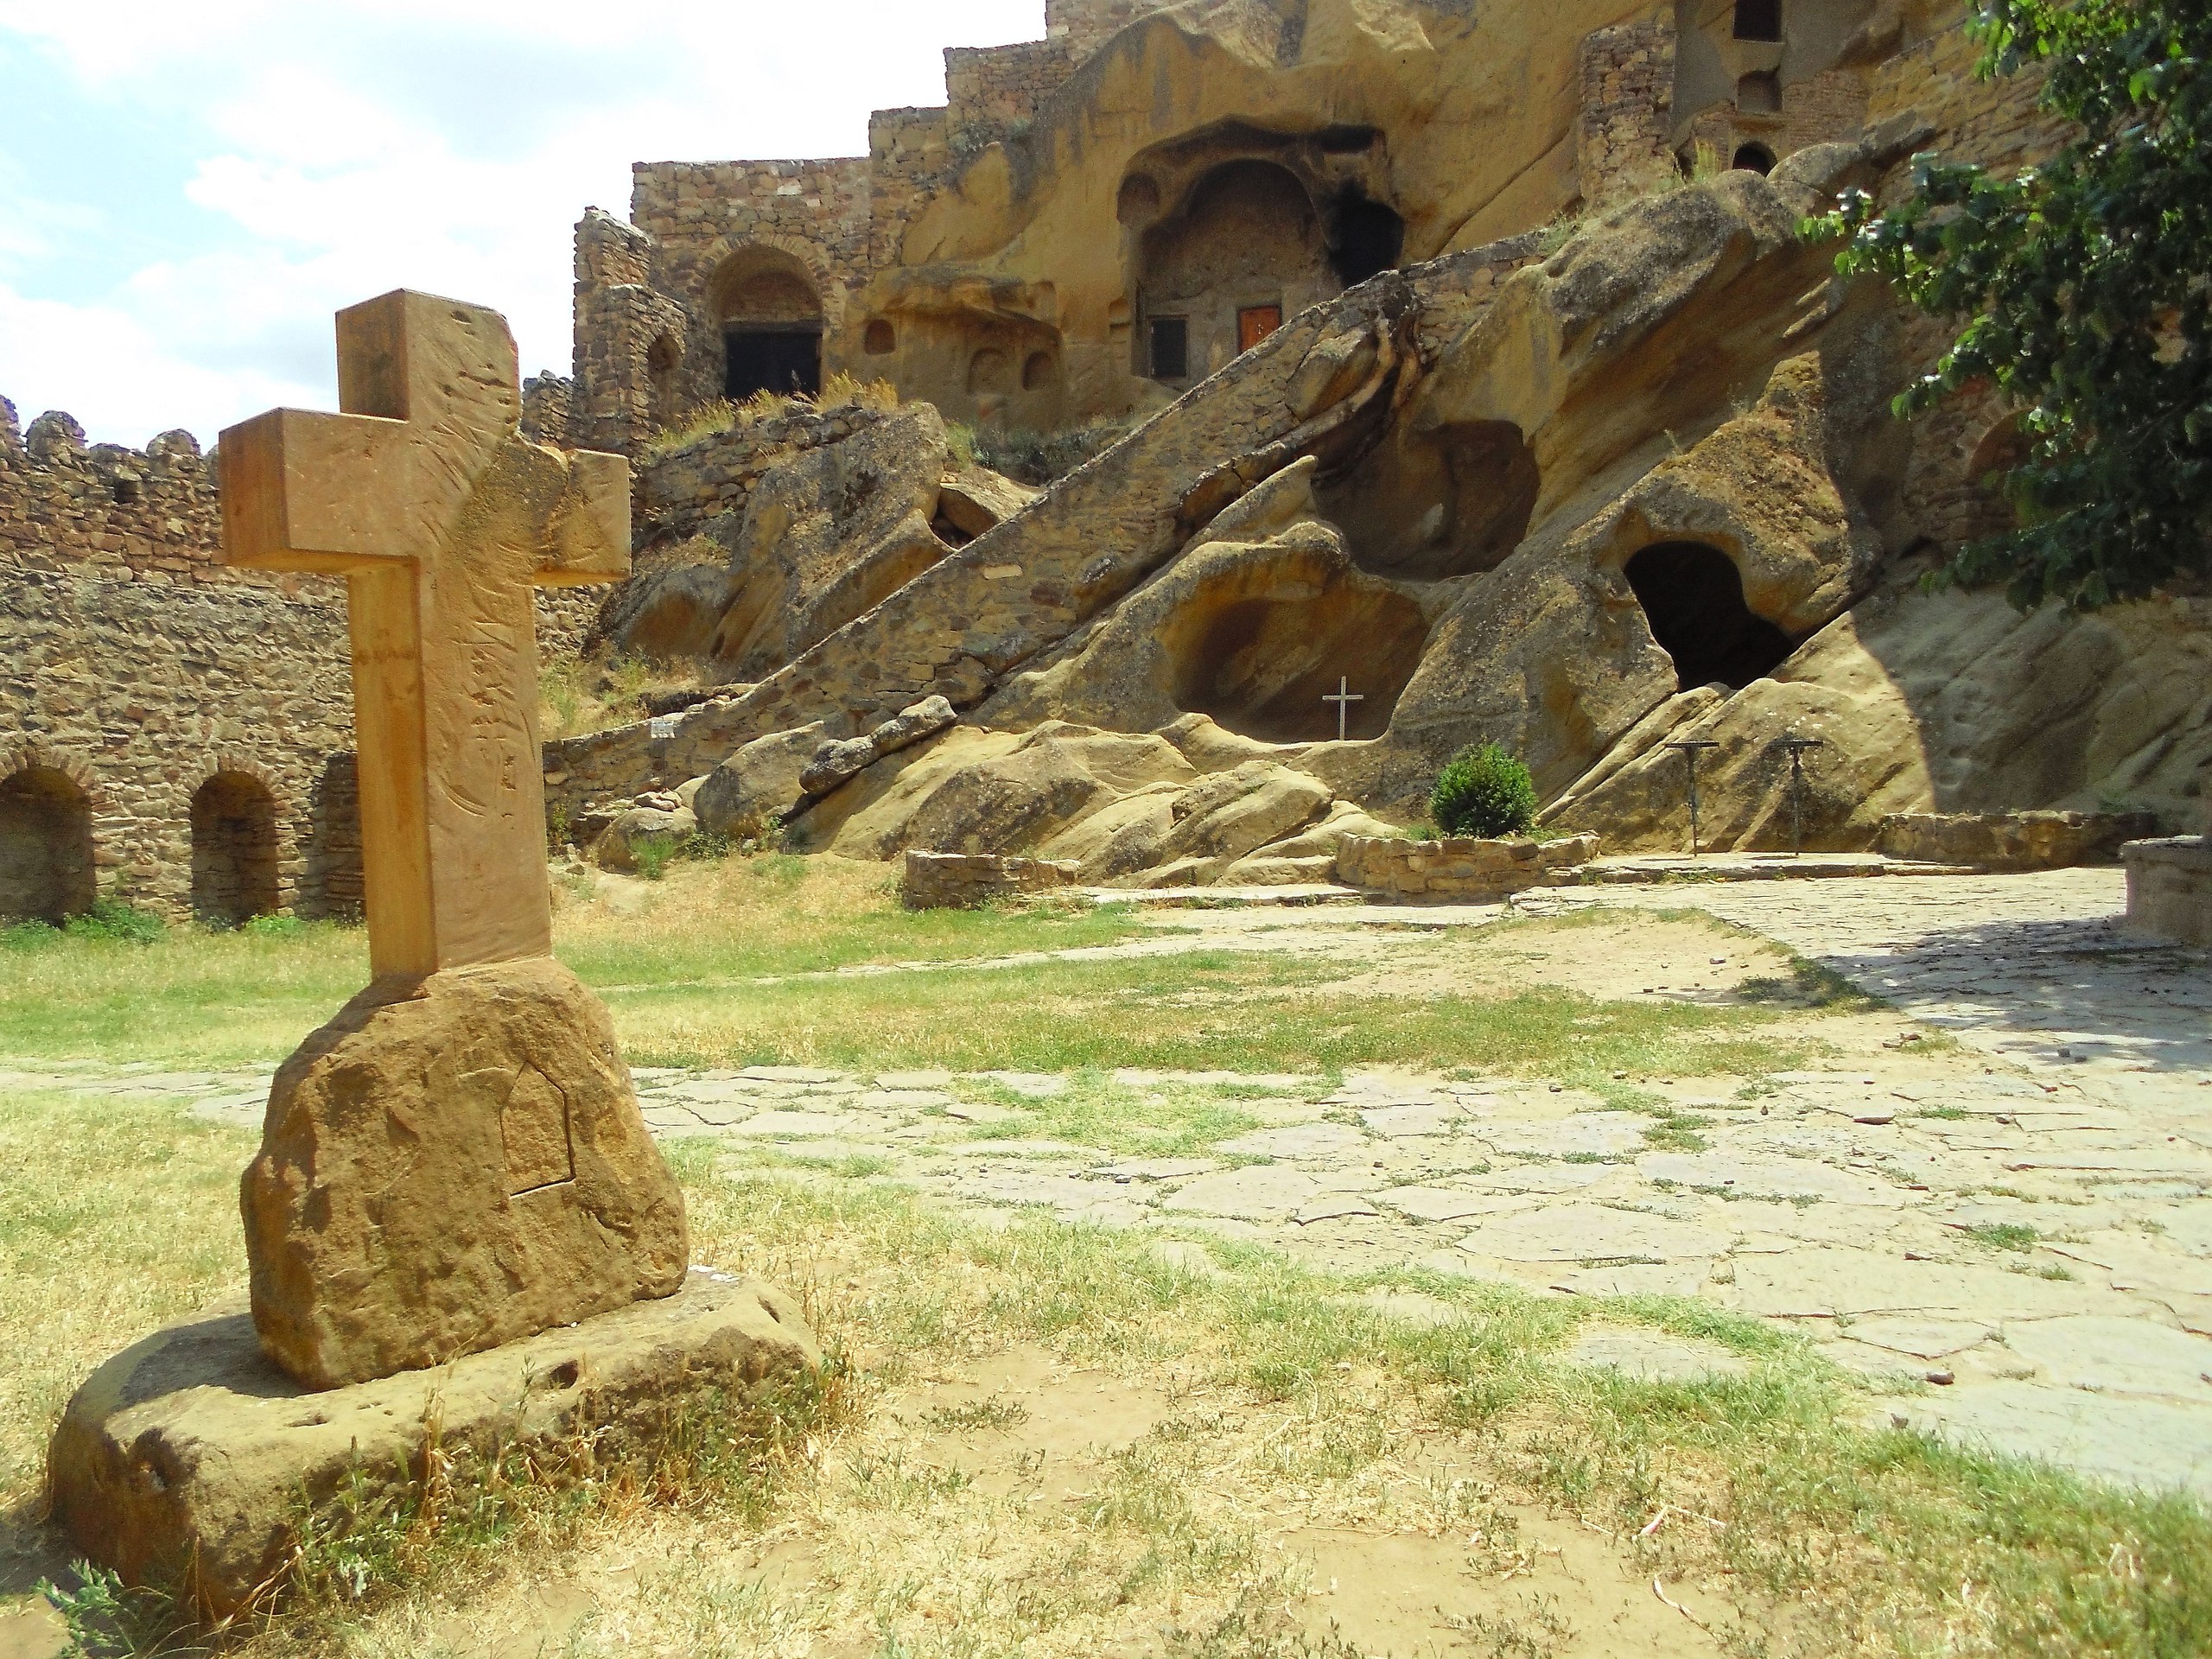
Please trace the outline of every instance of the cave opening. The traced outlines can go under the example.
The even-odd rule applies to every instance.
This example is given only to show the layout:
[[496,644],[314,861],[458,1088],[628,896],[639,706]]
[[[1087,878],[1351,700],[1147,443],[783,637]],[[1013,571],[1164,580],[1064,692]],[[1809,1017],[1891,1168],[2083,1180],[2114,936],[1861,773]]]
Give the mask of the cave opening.
[[1752,612],[1745,601],[1740,572],[1727,554],[1707,543],[1685,541],[1659,543],[1642,550],[1628,561],[1624,572],[1657,643],[1674,660],[1681,691],[1719,683],[1737,690],[1771,673],[1790,655],[1796,642],[1778,626]]
[[1428,616],[1411,598],[1354,573],[1311,571],[1295,555],[1268,573],[1247,568],[1193,594],[1162,633],[1173,671],[1173,700],[1185,712],[1204,714],[1228,730],[1268,743],[1333,741],[1338,734],[1338,707],[1324,700],[1345,679],[1362,700],[1349,704],[1347,737],[1357,741],[1384,734],[1397,702],[1419,664],[1429,629]]
[[1384,271],[1396,267],[1402,255],[1407,228],[1402,217],[1388,205],[1370,200],[1355,190],[1339,198],[1334,205],[1329,257],[1332,266],[1347,289]]

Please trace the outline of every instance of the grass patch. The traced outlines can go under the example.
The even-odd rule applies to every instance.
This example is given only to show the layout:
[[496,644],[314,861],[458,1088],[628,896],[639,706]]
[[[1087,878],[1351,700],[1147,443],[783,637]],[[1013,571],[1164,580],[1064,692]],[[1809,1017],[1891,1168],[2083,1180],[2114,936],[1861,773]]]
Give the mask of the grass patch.
[[2032,1250],[2040,1241],[2040,1236],[2033,1227],[2016,1223],[1997,1223],[1974,1225],[1964,1230],[1966,1236],[1987,1248],[2003,1251],[2024,1253]]
[[1892,1006],[1885,999],[1866,993],[1833,969],[1801,957],[1792,957],[1786,976],[1758,976],[1744,981],[1738,993],[1747,1001],[1796,1008],[1847,1014],[1860,1014],[1885,1009]]
[[[1544,1569],[1523,1526],[1546,1514],[1607,1535],[1625,1590],[1648,1601],[1650,1579],[1701,1584],[1725,1652],[2183,1656],[2212,1646],[2212,1519],[2188,1501],[2137,1497],[1853,1423],[1864,1400],[1798,1340],[1692,1300],[1541,1299],[1503,1287],[1411,1273],[1333,1280],[1246,1245],[1215,1244],[1212,1274],[1176,1267],[1140,1239],[1039,1221],[976,1228],[885,1186],[731,1166],[704,1145],[674,1147],[699,1258],[767,1275],[807,1296],[823,1333],[854,1360],[851,1410],[785,1437],[777,1471],[565,1498],[516,1496],[499,1516],[399,1514],[316,1543],[312,1594],[227,1647],[246,1659],[469,1651],[530,1617],[550,1585],[587,1584],[601,1610],[541,1646],[585,1659],[648,1652],[1065,1656],[1134,1650],[1238,1659],[1332,1651],[1293,1617],[1311,1588],[1285,1540],[1325,1530],[1452,1538],[1467,1554],[1465,1630],[1558,1635],[1496,1587]],[[148,1325],[196,1306],[238,1276],[234,1217],[218,1215],[247,1137],[128,1100],[14,1099],[0,1109],[10,1330],[67,1329],[54,1354],[64,1385]],[[871,1408],[882,1392],[1020,1345],[1037,1349],[1077,1401],[1104,1384],[1151,1390],[1156,1414],[1065,1490],[1047,1485],[1065,1454],[958,1450],[940,1437],[1039,1433],[1051,1426],[1015,1393],[899,1417]],[[1751,1363],[1744,1376],[1653,1384],[1562,1364],[1560,1351],[1591,1319],[1646,1324],[1726,1343]],[[25,1530],[44,1411],[0,1416],[14,1524]],[[1449,1306],[1441,1325],[1395,1319],[1347,1294],[1382,1285],[1418,1290]],[[64,1327],[53,1316],[124,1281],[128,1299]],[[796,1551],[800,1570],[765,1580],[761,1550]],[[24,1351],[11,1344],[0,1370],[18,1399]],[[1579,1600],[1560,1604],[1564,1628],[1587,1621]]]

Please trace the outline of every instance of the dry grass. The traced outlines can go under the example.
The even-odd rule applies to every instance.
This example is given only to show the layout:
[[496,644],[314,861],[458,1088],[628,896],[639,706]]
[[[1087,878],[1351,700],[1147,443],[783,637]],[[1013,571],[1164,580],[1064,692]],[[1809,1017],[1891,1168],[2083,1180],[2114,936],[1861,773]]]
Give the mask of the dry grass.
[[837,371],[828,376],[818,396],[812,398],[761,391],[739,404],[718,398],[700,405],[682,421],[657,431],[642,448],[641,460],[647,464],[664,458],[707,436],[772,420],[792,411],[828,410],[850,406],[888,413],[901,405],[896,388],[887,380],[864,381],[845,371]]
[[[976,1229],[885,1189],[743,1164],[696,1143],[677,1148],[700,1256],[801,1287],[862,1379],[851,1415],[800,1446],[774,1491],[628,1491],[481,1547],[428,1550],[395,1582],[326,1590],[238,1646],[245,1656],[851,1656],[1150,1655],[1243,1659],[1428,1651],[1535,1658],[1606,1649],[1642,1654],[2184,1656],[2212,1641],[2212,1525],[2190,1505],[2131,1499],[1849,1427],[1855,1395],[1796,1344],[1700,1306],[1541,1300],[1505,1288],[1403,1276],[1389,1281],[1430,1315],[1413,1323],[1363,1300],[1363,1281],[1329,1281],[1233,1246],[1166,1260],[1145,1241],[1035,1222]],[[29,1292],[9,1287],[10,1329],[50,1298],[101,1295],[120,1244],[154,1284],[51,1339],[41,1367],[79,1375],[132,1329],[217,1289],[233,1231],[209,1224],[245,1137],[198,1128],[171,1109],[77,1100],[11,1103],[0,1210],[17,1227],[41,1189],[89,1194],[41,1232]],[[1560,1348],[1590,1319],[1659,1325],[1726,1341],[1752,1361],[1747,1375],[1693,1384],[1640,1384],[1559,1363]],[[40,1411],[11,1403],[0,1437],[19,1503],[43,1431]],[[183,1202],[137,1203],[149,1181]],[[1696,1623],[1651,1594],[1654,1577]]]

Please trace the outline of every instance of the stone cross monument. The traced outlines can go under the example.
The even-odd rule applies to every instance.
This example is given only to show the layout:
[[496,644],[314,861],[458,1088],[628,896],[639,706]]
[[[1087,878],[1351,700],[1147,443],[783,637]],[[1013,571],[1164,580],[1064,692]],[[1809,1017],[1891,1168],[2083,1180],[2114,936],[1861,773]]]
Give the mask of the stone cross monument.
[[225,562],[236,566],[342,574],[346,579],[356,703],[366,905],[375,974],[423,976],[450,968],[550,954],[533,624],[532,586],[617,582],[629,572],[628,464],[619,456],[583,452],[564,457],[520,441],[515,347],[497,313],[401,290],[338,315],[340,415],[277,409],[225,432],[220,443]]
[[536,584],[610,582],[627,574],[627,463],[616,455],[559,453],[521,440],[516,347],[496,312],[404,290],[344,311],[338,320],[341,415],[277,410],[225,432],[220,445],[226,559],[235,565],[342,574],[347,583],[372,985],[288,1060],[272,1090],[261,1152],[242,1182],[255,1323],[268,1355],[299,1381],[324,1389],[444,1362],[681,1287],[688,1249],[680,1193],[646,1132],[604,1007],[551,957],[531,591]]

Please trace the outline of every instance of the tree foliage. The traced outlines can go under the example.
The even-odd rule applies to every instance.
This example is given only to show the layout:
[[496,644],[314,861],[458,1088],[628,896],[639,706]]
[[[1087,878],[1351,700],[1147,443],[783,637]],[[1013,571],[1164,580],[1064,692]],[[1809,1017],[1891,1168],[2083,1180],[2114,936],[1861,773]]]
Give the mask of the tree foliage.
[[1462,751],[1440,773],[1431,797],[1431,817],[1444,835],[1491,838],[1524,834],[1534,825],[1537,800],[1531,773],[1525,764],[1496,744],[1485,744]]
[[1865,192],[1847,192],[1839,211],[1807,230],[1851,238],[1837,264],[1845,274],[1879,273],[1928,313],[1970,320],[1937,365],[1897,399],[1900,414],[1923,410],[1961,389],[1994,385],[2018,407],[2025,454],[2002,484],[2018,516],[2016,529],[1961,549],[1948,574],[1969,585],[2003,581],[2023,609],[2055,597],[2082,609],[2142,594],[2177,574],[2212,569],[2212,6],[2204,0],[1976,0],[1984,76],[2042,71],[2039,105],[2074,124],[2073,137],[2048,164],[2006,179],[1929,154],[1913,158],[1910,195],[1885,212]]

